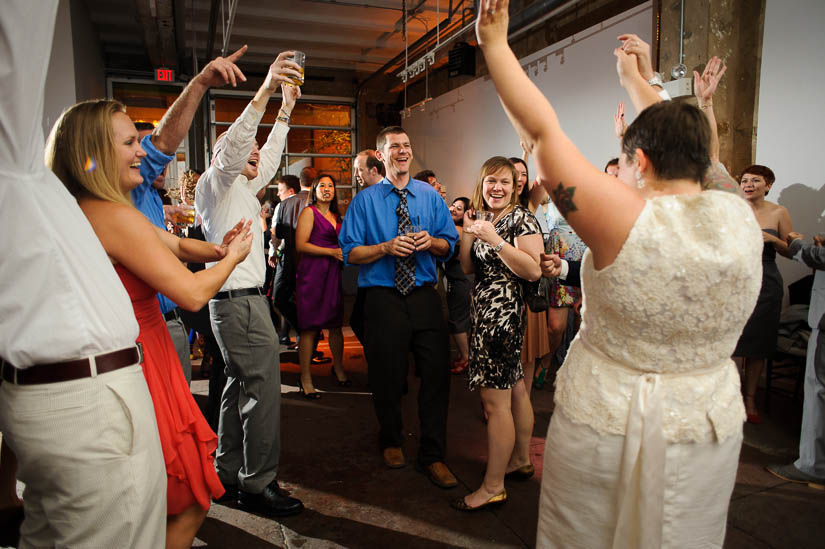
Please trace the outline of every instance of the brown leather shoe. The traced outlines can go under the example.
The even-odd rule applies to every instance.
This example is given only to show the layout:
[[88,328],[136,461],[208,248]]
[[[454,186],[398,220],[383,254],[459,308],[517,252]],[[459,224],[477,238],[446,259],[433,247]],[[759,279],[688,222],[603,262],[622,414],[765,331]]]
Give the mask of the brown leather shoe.
[[446,465],[442,462],[435,462],[425,466],[417,465],[416,469],[427,475],[434,484],[442,488],[447,489],[453,488],[457,485],[457,481]]
[[398,447],[388,447],[383,450],[383,457],[385,465],[390,468],[396,469],[405,467],[406,463],[402,449]]

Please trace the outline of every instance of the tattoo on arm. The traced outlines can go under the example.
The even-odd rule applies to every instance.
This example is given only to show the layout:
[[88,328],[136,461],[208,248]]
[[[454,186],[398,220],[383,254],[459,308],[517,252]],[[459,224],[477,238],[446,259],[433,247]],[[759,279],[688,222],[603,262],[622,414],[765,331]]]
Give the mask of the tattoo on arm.
[[564,187],[562,182],[559,182],[558,186],[552,191],[552,199],[561,214],[566,218],[568,214],[577,211],[578,209],[573,201],[575,187]]

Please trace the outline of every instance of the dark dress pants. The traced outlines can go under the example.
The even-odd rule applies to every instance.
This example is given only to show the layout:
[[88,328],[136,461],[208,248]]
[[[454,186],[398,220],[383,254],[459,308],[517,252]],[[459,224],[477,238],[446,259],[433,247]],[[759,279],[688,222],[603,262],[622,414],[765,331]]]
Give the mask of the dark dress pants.
[[449,397],[449,338],[441,310],[441,298],[431,285],[414,289],[408,296],[401,295],[395,288],[377,287],[367,288],[364,308],[365,326],[365,353],[368,365],[368,376],[375,409],[380,426],[380,447],[402,447],[404,442],[401,405],[402,394],[408,373],[408,355],[412,351],[421,379],[418,401],[421,436],[417,460],[422,465],[444,460],[446,451],[446,427]]

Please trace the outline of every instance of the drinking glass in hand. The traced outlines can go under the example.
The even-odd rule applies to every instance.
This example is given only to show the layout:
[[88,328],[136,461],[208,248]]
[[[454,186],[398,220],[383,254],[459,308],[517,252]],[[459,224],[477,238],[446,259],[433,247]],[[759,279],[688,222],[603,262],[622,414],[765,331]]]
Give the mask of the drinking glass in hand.
[[290,81],[285,83],[286,85],[293,86],[299,86],[303,85],[304,81],[305,65],[305,53],[300,51],[295,50],[293,56],[286,59],[292,61],[299,65],[300,65],[300,78],[290,77]]
[[475,215],[475,221],[487,221],[492,222],[494,218],[494,213],[490,211],[480,210],[476,210]]

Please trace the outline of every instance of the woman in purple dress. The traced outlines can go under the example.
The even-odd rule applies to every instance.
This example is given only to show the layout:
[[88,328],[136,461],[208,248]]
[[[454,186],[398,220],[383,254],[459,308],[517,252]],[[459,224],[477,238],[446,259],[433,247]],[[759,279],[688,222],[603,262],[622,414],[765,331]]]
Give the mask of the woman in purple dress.
[[349,386],[350,382],[342,368],[343,342],[342,327],[343,317],[342,280],[343,257],[338,242],[341,220],[335,195],[335,181],[330,175],[322,174],[315,179],[308,197],[308,206],[300,214],[296,231],[296,249],[299,255],[297,271],[296,298],[300,336],[298,353],[301,370],[300,389],[306,398],[313,399],[321,398],[313,385],[310,368],[314,341],[320,329],[329,329],[329,343],[333,360],[333,371],[340,386]]

